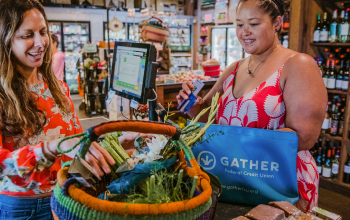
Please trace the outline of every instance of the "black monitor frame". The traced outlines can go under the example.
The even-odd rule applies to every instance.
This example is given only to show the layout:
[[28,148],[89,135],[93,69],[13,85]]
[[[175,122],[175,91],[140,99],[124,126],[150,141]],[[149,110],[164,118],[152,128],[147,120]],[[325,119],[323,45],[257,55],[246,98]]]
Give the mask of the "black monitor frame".
[[[155,60],[152,59],[151,48],[151,44],[142,43],[122,42],[115,42],[114,50],[113,54],[112,71],[110,75],[110,88],[114,91],[115,91],[117,95],[130,100],[134,100],[141,104],[145,104],[147,103],[146,90],[146,85],[148,76],[146,75],[151,75],[152,68],[152,64]],[[141,94],[141,98],[125,93],[116,90],[113,85],[114,79],[116,56],[118,46],[130,47],[141,48],[146,48],[147,50],[145,69],[142,86]]]

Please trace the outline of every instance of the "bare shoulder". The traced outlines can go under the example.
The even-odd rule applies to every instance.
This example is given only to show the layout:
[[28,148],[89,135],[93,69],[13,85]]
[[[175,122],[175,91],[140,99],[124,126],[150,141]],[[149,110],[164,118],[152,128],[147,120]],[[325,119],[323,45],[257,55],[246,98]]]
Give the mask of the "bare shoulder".
[[[309,55],[303,53],[299,53],[295,52],[287,62],[284,68],[286,70],[290,73],[300,73],[307,72],[311,69],[314,70],[318,70],[318,68],[317,64],[313,58]],[[315,71],[318,73],[319,73],[319,71]]]

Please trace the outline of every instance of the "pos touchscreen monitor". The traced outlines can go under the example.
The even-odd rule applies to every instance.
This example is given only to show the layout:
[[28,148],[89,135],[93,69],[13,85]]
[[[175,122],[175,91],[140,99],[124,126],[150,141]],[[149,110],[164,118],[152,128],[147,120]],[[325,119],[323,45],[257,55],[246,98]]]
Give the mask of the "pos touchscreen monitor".
[[146,104],[148,99],[146,89],[150,89],[150,84],[154,84],[155,80],[156,74],[152,73],[152,69],[154,72],[154,68],[152,68],[152,62],[155,62],[156,58],[156,51],[154,45],[143,43],[115,42],[113,58],[111,80],[110,84],[110,88],[114,90],[116,94],[122,97],[132,100],[132,99],[142,104]]

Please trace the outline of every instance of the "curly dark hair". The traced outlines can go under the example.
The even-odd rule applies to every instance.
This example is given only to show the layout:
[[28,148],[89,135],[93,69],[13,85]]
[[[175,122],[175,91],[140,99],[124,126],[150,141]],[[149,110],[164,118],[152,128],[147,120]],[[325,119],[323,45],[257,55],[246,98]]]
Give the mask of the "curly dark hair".
[[[43,16],[46,22],[48,28],[48,22],[42,4],[37,0],[0,0],[0,64],[0,130],[5,136],[10,137],[18,135],[24,135],[28,134],[30,136],[38,134],[43,130],[46,120],[44,113],[37,108],[37,97],[30,89],[28,82],[24,77],[17,69],[17,60],[11,52],[11,46],[14,35],[21,25],[23,21],[24,13],[33,9],[37,9]],[[62,90],[59,80],[55,76],[52,67],[52,46],[51,39],[44,57],[43,64],[37,69],[42,75],[43,79],[47,84],[55,102],[58,106],[62,113],[67,114],[71,113],[71,108],[69,100]]]

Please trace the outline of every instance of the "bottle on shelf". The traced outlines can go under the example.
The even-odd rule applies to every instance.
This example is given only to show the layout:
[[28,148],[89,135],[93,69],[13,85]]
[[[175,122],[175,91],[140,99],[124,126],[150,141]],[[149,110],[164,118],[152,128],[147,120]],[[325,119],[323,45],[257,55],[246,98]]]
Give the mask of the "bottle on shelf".
[[322,145],[321,152],[321,166],[325,163],[326,157],[326,155],[327,149],[330,144],[330,140],[328,138],[323,146]]
[[332,180],[337,181],[338,174],[339,170],[339,161],[340,153],[338,149],[336,153],[336,154],[332,161]]
[[348,157],[345,163],[344,167],[343,182],[346,183],[350,183],[350,154],[348,154]]
[[323,76],[323,80],[327,89],[328,89],[328,80],[330,72],[330,61],[328,58],[327,61],[326,65],[325,74]]
[[283,30],[288,30],[290,25],[290,9],[286,10],[286,11],[283,16],[283,21],[282,26]]
[[335,88],[336,77],[335,66],[335,60],[332,60],[332,64],[331,68],[329,72],[327,85],[327,89],[334,90]]
[[341,33],[342,21],[344,20],[345,16],[345,12],[343,9],[340,13],[340,16],[338,20],[338,24],[337,31],[338,41],[341,42]]
[[340,103],[337,103],[337,104],[334,111],[332,113],[331,127],[330,131],[330,135],[335,136],[339,135],[338,134],[338,130],[339,122],[340,119],[338,114]]
[[336,78],[336,90],[342,90],[343,77],[344,71],[344,60],[341,60],[340,63],[340,68]]
[[331,178],[332,174],[331,157],[331,151],[329,148],[327,151],[327,156],[324,163],[323,162],[322,169],[322,176],[326,178]]
[[349,11],[348,10],[344,11],[343,9],[342,13],[346,14],[342,18],[340,30],[340,37],[341,35],[340,41],[343,42],[348,42],[349,40],[349,25],[348,21],[349,17],[348,15]]
[[322,173],[322,147],[319,147],[317,154],[316,161],[316,163],[319,174],[320,176]]
[[320,33],[320,42],[329,42],[329,26],[327,18],[327,12],[324,12],[324,14],[322,26]]
[[322,64],[323,62],[321,61],[323,61],[322,57],[317,57],[316,61],[318,65],[322,76],[323,76],[324,72],[325,72]]
[[321,133],[325,134],[329,133],[329,130],[331,122],[331,118],[329,117],[328,108],[329,108],[327,104],[327,107],[324,120],[322,126]]
[[320,35],[322,28],[321,18],[321,14],[318,14],[317,19],[317,23],[315,28],[313,41],[315,42],[319,42],[320,40]]
[[284,39],[282,45],[284,46],[282,47],[288,48],[289,46],[289,41],[288,40],[289,36],[288,35],[284,35],[283,38]]
[[338,28],[337,15],[338,10],[336,8],[333,13],[332,22],[330,25],[330,32],[329,37],[330,42],[336,42],[338,41],[337,28]]
[[342,90],[346,92],[348,91],[349,79],[349,72],[350,64],[350,60],[347,60],[346,65],[344,72],[343,80],[342,85]]
[[344,128],[345,114],[345,108],[342,107],[340,112],[338,113],[339,115],[340,120],[339,121],[339,125],[338,134],[341,138],[343,135]]

